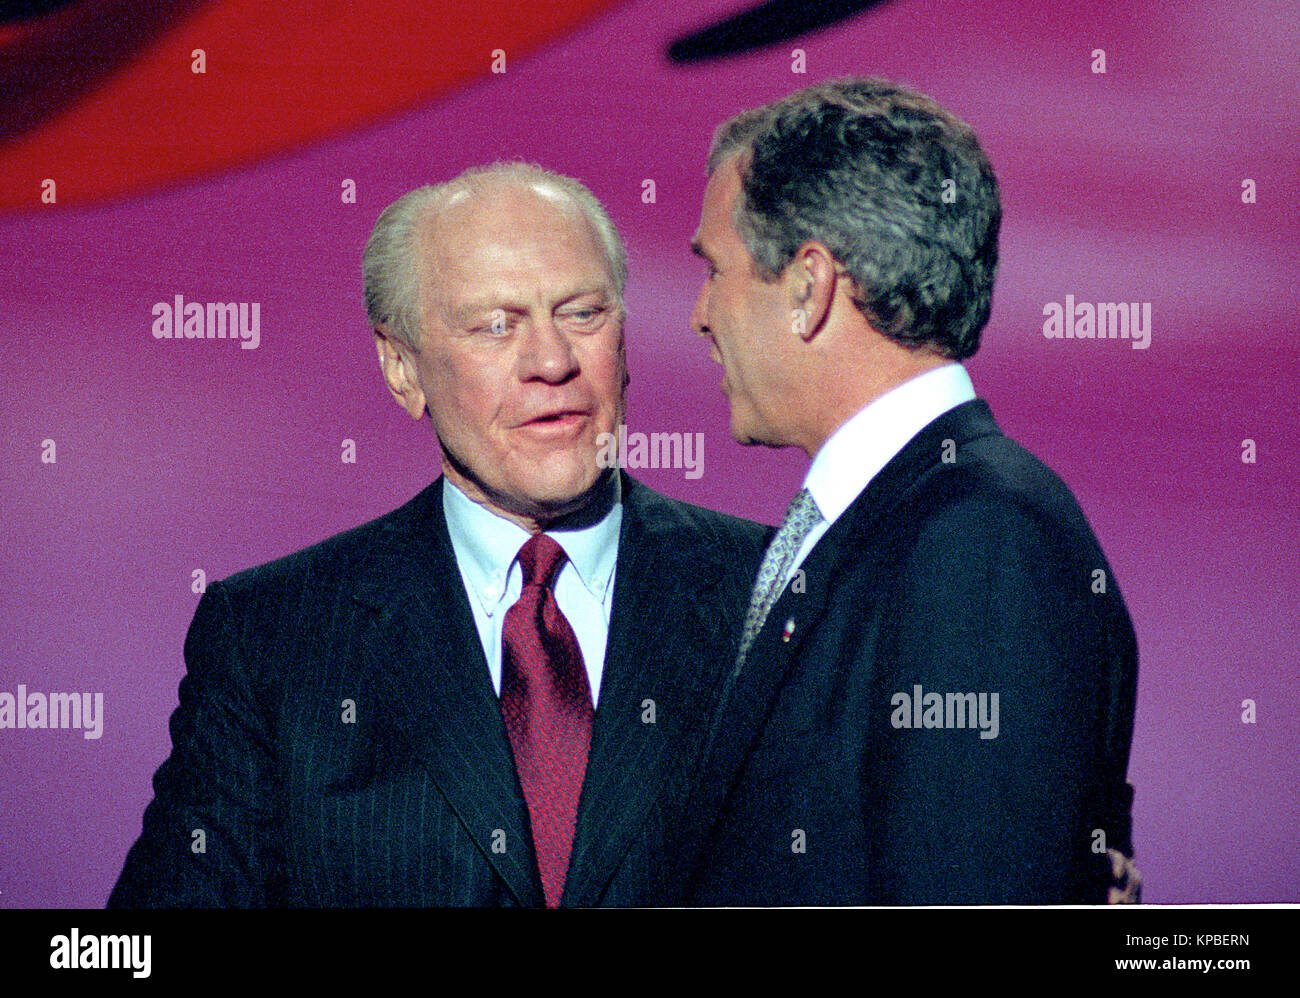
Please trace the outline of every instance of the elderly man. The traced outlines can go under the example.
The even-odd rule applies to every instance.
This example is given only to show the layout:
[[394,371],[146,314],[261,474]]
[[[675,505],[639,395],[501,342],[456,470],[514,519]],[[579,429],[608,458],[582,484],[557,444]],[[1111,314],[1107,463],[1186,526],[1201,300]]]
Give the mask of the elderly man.
[[1001,211],[994,174],[971,129],[922,95],[877,79],[821,84],[726,122],[716,134],[695,248],[710,268],[690,320],[722,365],[733,434],[739,442],[802,448],[813,462],[756,576],[739,653],[719,710],[681,859],[690,898],[701,903],[802,904],[1104,902],[1130,843],[1130,789],[1126,780],[1136,681],[1136,642],[1113,574],[1073,496],[1055,474],[1002,434],[959,362],[975,353],[990,309]]
[[443,475],[404,506],[378,520],[211,586],[201,600],[186,642],[187,673],[172,722],[173,752],[155,776],[156,794],[109,903],[116,906],[630,905],[659,902],[666,833],[680,824],[689,773],[703,745],[707,717],[736,652],[739,623],[767,533],[760,527],[663,498],[599,461],[601,435],[615,433],[624,413],[624,248],[605,211],[581,183],[521,164],[498,164],[411,192],[383,211],[364,253],[366,296],[385,384],[413,418],[429,416],[441,447]]

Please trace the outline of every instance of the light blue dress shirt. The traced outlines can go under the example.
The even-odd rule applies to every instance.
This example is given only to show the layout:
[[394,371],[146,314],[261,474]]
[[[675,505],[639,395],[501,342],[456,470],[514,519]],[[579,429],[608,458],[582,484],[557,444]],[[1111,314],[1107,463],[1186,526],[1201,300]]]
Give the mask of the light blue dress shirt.
[[[451,541],[485,655],[494,689],[500,695],[502,664],[502,631],[504,614],[518,600],[522,589],[522,570],[516,557],[530,535],[525,529],[476,503],[444,477],[443,505]],[[545,532],[563,548],[567,558],[555,581],[555,596],[560,609],[575,632],[591,687],[593,707],[598,699],[612,606],[622,508],[617,476],[613,480],[613,501],[607,513],[595,523],[571,530],[562,526]]]

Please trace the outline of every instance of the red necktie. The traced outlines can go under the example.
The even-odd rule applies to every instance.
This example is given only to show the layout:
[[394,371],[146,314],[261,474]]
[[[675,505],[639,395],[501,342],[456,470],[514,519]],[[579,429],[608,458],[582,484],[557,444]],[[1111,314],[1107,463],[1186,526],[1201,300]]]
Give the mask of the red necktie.
[[501,707],[521,785],[529,809],[534,845],[547,907],[559,906],[574,836],[578,803],[587,761],[594,712],[588,679],[576,636],[557,604],[552,587],[565,558],[564,550],[546,534],[536,534],[523,545],[518,556],[524,577],[520,599],[506,612],[503,623],[503,653]]

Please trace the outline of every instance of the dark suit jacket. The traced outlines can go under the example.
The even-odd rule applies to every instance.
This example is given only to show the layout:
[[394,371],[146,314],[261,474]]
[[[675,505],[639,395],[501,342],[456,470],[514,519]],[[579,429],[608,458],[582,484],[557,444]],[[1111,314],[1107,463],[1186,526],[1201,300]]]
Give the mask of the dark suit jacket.
[[[446,528],[439,479],[398,510],[305,550],[213,584],[201,598],[185,644],[187,670],[171,725],[173,751],[154,777],[155,795],[109,902],[111,907],[541,905],[543,901],[526,812],[499,709]],[[735,654],[741,617],[768,532],[766,528],[667,499],[624,477],[623,512],[610,634],[563,905],[627,905],[659,902],[666,828],[678,825],[689,776],[707,733],[707,720]],[[355,723],[343,723],[348,701],[355,703]]]
[[[1113,575],[1073,496],[1056,475],[999,431],[984,401],[971,401],[943,415],[914,437],[821,539],[803,563],[806,592],[792,583],[774,606],[739,675],[732,678],[715,723],[715,735],[684,841],[674,845],[689,873],[688,895],[697,903],[757,905],[1104,902],[1110,878],[1105,847],[1131,852],[1127,766],[1135,697],[1137,642]],[[918,684],[928,693],[947,693],[999,693],[999,729],[996,738],[981,738],[974,719],[965,727],[900,727],[898,693],[912,697]]]

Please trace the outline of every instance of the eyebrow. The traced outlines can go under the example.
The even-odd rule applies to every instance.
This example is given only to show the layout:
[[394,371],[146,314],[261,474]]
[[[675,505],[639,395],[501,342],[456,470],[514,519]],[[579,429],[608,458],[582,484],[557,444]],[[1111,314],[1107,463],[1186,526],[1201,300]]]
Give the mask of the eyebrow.
[[[509,313],[528,312],[529,305],[522,301],[514,301],[507,297],[485,296],[470,300],[448,311],[457,321],[468,322],[483,314],[499,310]],[[616,298],[616,292],[612,285],[604,284],[582,286],[572,290],[554,302],[553,308],[563,307],[580,299],[597,297],[606,304],[612,303]]]
[[579,298],[597,296],[610,300],[615,297],[616,293],[613,285],[608,283],[601,283],[580,288],[558,301],[556,306],[567,304]]

